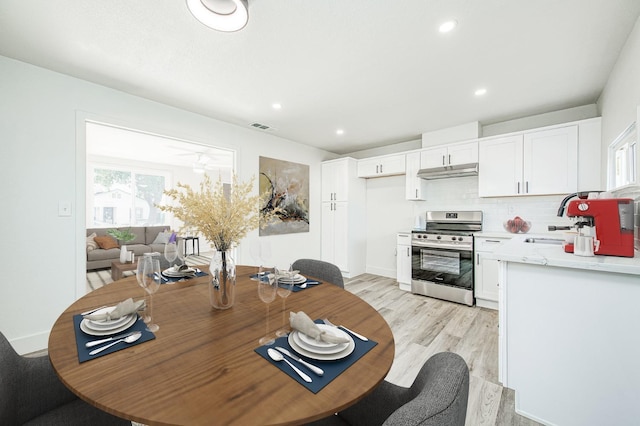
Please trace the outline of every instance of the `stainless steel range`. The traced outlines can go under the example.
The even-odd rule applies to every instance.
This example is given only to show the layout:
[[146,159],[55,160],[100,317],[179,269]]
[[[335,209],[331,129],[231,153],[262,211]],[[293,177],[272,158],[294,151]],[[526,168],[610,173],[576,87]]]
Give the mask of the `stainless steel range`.
[[428,296],[473,306],[474,302],[473,290],[474,278],[473,245],[473,234],[482,230],[482,211],[431,211],[426,213],[426,230],[412,231],[412,293]]

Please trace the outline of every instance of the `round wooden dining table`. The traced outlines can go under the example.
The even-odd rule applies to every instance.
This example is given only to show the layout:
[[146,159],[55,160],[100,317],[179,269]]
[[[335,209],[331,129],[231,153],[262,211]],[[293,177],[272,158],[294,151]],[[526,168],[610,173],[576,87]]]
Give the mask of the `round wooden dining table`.
[[[114,305],[128,298],[141,299],[145,292],[137,283],[135,276],[124,278],[89,293],[76,301],[59,316],[50,333],[48,350],[53,367],[64,384],[87,403],[120,417],[149,425],[277,425],[302,424],[330,415],[355,403],[373,390],[386,377],[394,358],[394,339],[389,325],[374,308],[352,293],[325,282],[290,294],[285,300],[286,309],[282,311],[282,299],[278,298],[268,306],[258,298],[257,282],[251,279],[257,267],[237,266],[236,303],[228,310],[212,309],[209,302],[208,288],[210,275],[171,284],[163,284],[153,298],[153,318],[160,327],[154,339],[81,363],[78,358],[73,316],[93,308]],[[313,319],[327,318],[335,324],[343,325],[375,341],[377,345],[318,392],[314,394],[255,352],[260,338],[282,326],[290,311],[304,311]]]

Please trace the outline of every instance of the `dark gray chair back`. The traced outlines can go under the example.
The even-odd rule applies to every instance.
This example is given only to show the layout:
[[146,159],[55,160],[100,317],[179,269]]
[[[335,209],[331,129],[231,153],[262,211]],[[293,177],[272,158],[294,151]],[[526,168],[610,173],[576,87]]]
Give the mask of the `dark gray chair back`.
[[309,424],[313,426],[423,426],[465,426],[469,389],[469,372],[467,364],[459,355],[449,352],[435,354],[424,364],[410,388],[405,388],[384,381],[370,394],[354,405],[336,414]]
[[319,260],[309,259],[297,259],[292,265],[292,269],[300,271],[301,275],[309,276],[331,283],[341,288],[344,288],[344,281],[340,269],[335,265],[331,263]]
[[30,425],[121,425],[132,425],[129,421],[113,416],[90,405],[81,400],[65,387],[60,381],[53,370],[48,356],[30,357],[23,357],[17,354],[5,336],[0,332],[0,425],[19,425],[29,422]]

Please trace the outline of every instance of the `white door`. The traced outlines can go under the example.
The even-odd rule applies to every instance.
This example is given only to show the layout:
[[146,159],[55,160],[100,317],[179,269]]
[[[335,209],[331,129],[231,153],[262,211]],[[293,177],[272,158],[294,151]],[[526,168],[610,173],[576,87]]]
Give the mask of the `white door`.
[[337,265],[341,271],[349,272],[348,263],[349,244],[348,223],[349,219],[348,214],[348,202],[335,202],[333,212],[334,220],[333,224],[334,236],[334,256],[333,263]]
[[421,163],[420,167],[423,169],[427,168],[444,167],[448,165],[447,160],[447,147],[434,147],[436,148],[431,148],[421,151],[420,163]]
[[448,147],[448,164],[451,165],[465,164],[474,163],[478,162],[478,141],[469,142],[469,143],[454,145]]

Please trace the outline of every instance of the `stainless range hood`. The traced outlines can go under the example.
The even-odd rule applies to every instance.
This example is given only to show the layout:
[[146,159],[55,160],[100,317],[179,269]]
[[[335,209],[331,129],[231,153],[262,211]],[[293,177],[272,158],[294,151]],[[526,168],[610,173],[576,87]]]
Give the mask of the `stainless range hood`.
[[471,176],[478,176],[478,163],[467,163],[465,164],[461,164],[450,166],[445,166],[422,169],[418,171],[417,176],[423,179],[429,180],[460,177]]

